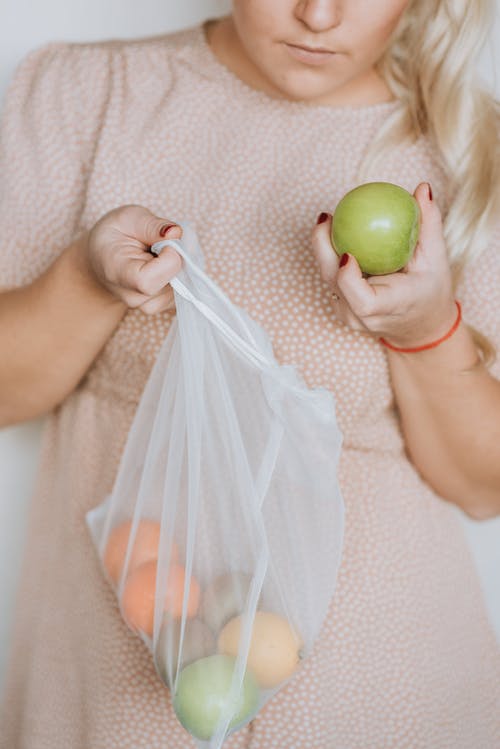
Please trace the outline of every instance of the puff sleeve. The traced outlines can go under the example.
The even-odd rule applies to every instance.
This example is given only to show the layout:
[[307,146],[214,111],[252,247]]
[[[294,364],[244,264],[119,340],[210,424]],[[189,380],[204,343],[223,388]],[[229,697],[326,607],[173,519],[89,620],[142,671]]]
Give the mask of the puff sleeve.
[[76,236],[85,198],[87,177],[103,117],[109,85],[109,67],[106,50],[83,44],[50,43],[30,52],[19,64],[9,85],[1,118],[0,137],[0,288],[7,289],[27,284],[37,277]]

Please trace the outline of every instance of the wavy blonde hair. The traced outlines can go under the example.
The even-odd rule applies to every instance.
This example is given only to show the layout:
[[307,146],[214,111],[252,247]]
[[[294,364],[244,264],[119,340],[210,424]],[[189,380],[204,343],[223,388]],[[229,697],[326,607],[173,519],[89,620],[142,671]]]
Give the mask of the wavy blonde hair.
[[[500,104],[481,84],[477,72],[477,59],[485,43],[495,17],[495,0],[410,0],[377,67],[401,105],[386,122],[364,157],[359,174],[360,181],[368,181],[368,175],[383,156],[384,150],[404,141],[411,142],[424,135],[430,138],[436,149],[446,176],[451,203],[444,219],[444,232],[456,286],[466,264],[480,255],[487,245],[500,211]],[[493,353],[491,345],[476,331],[472,331],[486,359],[491,360]]]

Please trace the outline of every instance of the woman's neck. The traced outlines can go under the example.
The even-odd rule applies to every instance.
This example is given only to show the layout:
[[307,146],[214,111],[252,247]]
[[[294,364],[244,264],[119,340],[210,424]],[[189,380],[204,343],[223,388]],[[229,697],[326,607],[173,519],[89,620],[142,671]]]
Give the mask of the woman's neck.
[[[210,20],[204,24],[206,39],[213,53],[218,60],[243,82],[252,88],[262,91],[274,98],[289,98],[273,85],[248,57],[237,35],[231,16],[218,19]],[[317,103],[335,106],[369,106],[380,103],[392,101],[394,97],[386,82],[374,68],[361,80],[353,81],[348,87],[344,86],[341,92],[337,90]]]

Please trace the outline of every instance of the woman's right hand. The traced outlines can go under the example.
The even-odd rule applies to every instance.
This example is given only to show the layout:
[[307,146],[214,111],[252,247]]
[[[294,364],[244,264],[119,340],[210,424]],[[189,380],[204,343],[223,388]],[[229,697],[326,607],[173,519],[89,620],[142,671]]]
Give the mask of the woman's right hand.
[[124,205],[112,210],[99,219],[87,235],[85,244],[87,267],[90,273],[100,285],[130,308],[139,308],[147,314],[155,314],[173,307],[174,303],[173,291],[168,282],[182,269],[182,258],[172,247],[165,247],[159,256],[152,255],[149,248],[156,242],[166,239],[180,239],[182,235],[182,228],[174,223],[156,216],[146,208],[139,205]]

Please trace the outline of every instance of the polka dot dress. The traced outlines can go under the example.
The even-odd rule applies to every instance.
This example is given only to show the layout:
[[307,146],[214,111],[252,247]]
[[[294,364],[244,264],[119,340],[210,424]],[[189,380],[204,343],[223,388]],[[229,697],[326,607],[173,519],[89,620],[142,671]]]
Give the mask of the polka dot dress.
[[[226,749],[494,749],[500,746],[500,657],[456,508],[436,496],[407,458],[383,349],[367,334],[351,331],[335,319],[311,252],[311,231],[319,211],[332,210],[342,195],[357,184],[356,172],[367,145],[398,106],[394,101],[362,108],[316,106],[274,99],[245,85],[214,57],[201,26],[173,34],[137,41],[47,45],[30,53],[16,71],[5,105],[1,137],[0,286],[14,287],[36,278],[78,232],[118,205],[138,203],[167,219],[192,222],[204,250],[207,270],[237,305],[244,307],[270,334],[278,360],[297,366],[308,383],[333,390],[344,441],[339,475],[346,506],[346,538],[337,589],[314,650],[298,672],[247,727],[228,738]],[[187,749],[196,745],[174,717],[169,694],[156,675],[148,650],[122,623],[113,593],[102,576],[85,524],[85,514],[110,491],[136,405],[172,318],[169,312],[152,317],[130,310],[77,388],[47,421],[36,493],[33,499],[0,730],[1,749]],[[461,295],[465,317],[500,345],[500,237],[497,232],[491,247],[468,274]],[[374,178],[396,182],[412,192],[420,181],[431,180],[437,202],[446,209],[446,184],[430,145],[424,139],[395,148]]]

